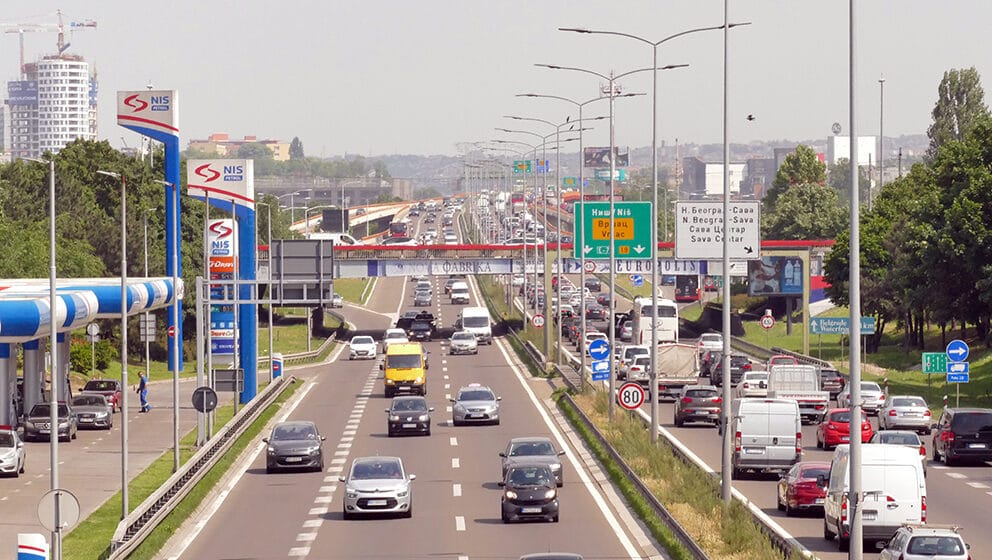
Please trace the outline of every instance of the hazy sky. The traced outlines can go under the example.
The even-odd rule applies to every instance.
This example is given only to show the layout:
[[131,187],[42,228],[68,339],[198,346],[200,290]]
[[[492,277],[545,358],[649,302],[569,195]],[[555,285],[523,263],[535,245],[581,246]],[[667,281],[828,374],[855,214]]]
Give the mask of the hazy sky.
[[[99,135],[119,147],[122,135],[132,147],[138,139],[115,124],[115,90],[143,88],[150,80],[157,88],[179,90],[181,143],[216,131],[286,140],[299,135],[309,155],[408,153],[417,154],[457,154],[456,143],[503,138],[528,140],[528,136],[497,133],[493,127],[524,128],[537,132],[554,131],[538,123],[517,123],[501,117],[510,114],[561,122],[575,111],[564,102],[513,97],[528,92],[558,95],[583,101],[597,96],[600,79],[586,74],[535,68],[535,62],[582,67],[604,74],[651,67],[651,48],[630,39],[560,32],[559,26],[621,31],[656,40],[692,28],[722,24],[722,0],[321,0],[173,0],[169,2],[5,0],[2,22],[53,21],[56,8],[63,8],[69,20],[96,19],[99,28],[74,33],[70,52],[85,56],[99,71],[100,101]],[[753,23],[730,31],[730,141],[824,138],[835,121],[848,128],[848,2],[837,0],[733,0],[730,21]],[[992,1],[874,0],[858,2],[858,133],[877,135],[879,123],[879,77],[885,77],[885,136],[925,133],[943,71],[975,65],[986,81],[992,76],[992,60],[987,43],[992,29]],[[722,31],[710,31],[676,39],[659,47],[659,65],[688,63],[691,67],[659,73],[659,140],[708,143],[722,141]],[[651,139],[651,95],[616,101],[616,138],[619,145],[648,146]],[[18,70],[17,35],[0,34],[0,80],[14,79]],[[55,34],[25,34],[27,60],[55,52]],[[625,91],[651,93],[649,71],[621,80]],[[597,122],[587,144],[608,142],[608,126]],[[608,114],[606,101],[587,105],[585,116]]]

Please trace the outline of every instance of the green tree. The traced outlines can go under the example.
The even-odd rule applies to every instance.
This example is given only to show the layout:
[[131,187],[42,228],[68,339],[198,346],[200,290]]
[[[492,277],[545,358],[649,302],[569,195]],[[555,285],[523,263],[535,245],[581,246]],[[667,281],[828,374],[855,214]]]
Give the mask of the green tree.
[[291,160],[301,160],[305,158],[303,143],[298,137],[294,137],[291,142],[289,151],[289,155]]
[[444,197],[442,193],[436,189],[431,187],[426,187],[414,191],[413,196],[415,200],[421,200],[435,198],[439,198]]
[[764,198],[765,207],[774,207],[776,200],[780,194],[786,191],[790,185],[809,183],[823,185],[826,181],[826,165],[819,160],[815,151],[810,147],[803,145],[799,145],[794,152],[786,156]]
[[[841,204],[848,204],[850,197],[851,184],[850,175],[850,160],[847,158],[840,158],[828,171],[827,183],[836,190],[841,201]],[[870,184],[870,180],[865,166],[859,166],[858,180],[859,184],[859,189],[862,195],[862,200],[864,200]]]
[[938,97],[932,112],[933,123],[928,129],[927,134],[930,140],[927,156],[932,160],[937,154],[941,146],[951,141],[963,141],[979,120],[989,116],[989,110],[985,103],[980,75],[974,67],[964,69],[951,69],[945,72],[938,88]]
[[798,240],[819,239],[834,239],[847,225],[847,213],[841,204],[837,193],[834,189],[821,185],[809,183],[792,185],[779,195],[770,212],[766,212],[762,218],[762,237],[768,239]]

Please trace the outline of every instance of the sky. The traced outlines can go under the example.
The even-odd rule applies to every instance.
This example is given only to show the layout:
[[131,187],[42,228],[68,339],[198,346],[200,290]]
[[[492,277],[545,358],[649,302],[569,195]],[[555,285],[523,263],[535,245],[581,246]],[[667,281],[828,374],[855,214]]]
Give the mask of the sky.
[[[99,81],[99,136],[117,146],[138,144],[138,137],[115,125],[115,91],[154,87],[178,91],[182,145],[216,131],[288,141],[298,135],[309,156],[404,154],[459,154],[459,144],[504,139],[533,143],[535,136],[496,132],[497,126],[547,135],[555,129],[543,123],[511,121],[503,115],[537,118],[557,124],[576,117],[574,106],[562,101],[514,97],[522,92],[555,95],[583,101],[595,98],[606,81],[588,73],[538,68],[537,63],[579,67],[604,75],[652,67],[652,47],[629,38],[561,32],[559,26],[624,32],[653,41],[690,29],[723,24],[724,3],[718,0],[301,0],[177,0],[151,4],[119,0],[5,0],[1,23],[54,22],[56,9],[64,9],[67,21],[96,20],[98,27],[72,33],[70,50],[96,65]],[[824,139],[836,121],[849,131],[849,2],[798,0],[733,0],[729,21],[751,23],[729,31],[728,88],[728,135],[731,142]],[[986,42],[992,28],[992,1],[875,0],[856,3],[856,122],[858,135],[878,135],[881,102],[879,80],[884,77],[884,136],[926,133],[942,74],[948,69],[975,66],[986,82],[992,75],[992,61]],[[723,124],[723,32],[718,29],[680,37],[658,47],[658,66],[689,63],[689,67],[658,72],[658,138],[660,143],[721,143]],[[651,146],[651,72],[640,72],[617,81],[625,92],[647,95],[615,100],[615,136],[617,145]],[[0,80],[17,79],[19,42],[16,34],[0,34]],[[55,51],[55,33],[25,33],[26,58],[30,61]],[[608,145],[608,121],[596,121],[585,143]],[[599,100],[585,107],[584,117],[608,115],[608,102]]]

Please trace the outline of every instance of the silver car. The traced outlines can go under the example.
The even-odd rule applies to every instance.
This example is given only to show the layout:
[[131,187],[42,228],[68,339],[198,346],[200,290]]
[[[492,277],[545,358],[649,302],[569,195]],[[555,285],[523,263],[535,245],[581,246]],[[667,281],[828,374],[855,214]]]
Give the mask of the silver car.
[[319,433],[315,423],[308,421],[285,421],[274,425],[270,436],[262,439],[267,445],[266,464],[266,472],[271,473],[284,469],[299,469],[303,468],[319,472],[323,470],[324,463],[323,450],[323,442],[326,438]]
[[504,451],[500,452],[501,462],[501,478],[505,478],[507,470],[515,464],[543,464],[549,467],[555,478],[558,487],[563,486],[562,464],[560,458],[566,452],[557,450],[551,439],[546,437],[518,437],[510,439]]
[[474,333],[467,331],[457,331],[451,336],[449,354],[453,355],[458,354],[478,354],[478,343]]
[[[877,383],[873,382],[863,381],[860,385],[862,405],[865,412],[869,414],[877,414],[885,400],[884,393]],[[837,397],[838,408],[851,408],[850,382],[849,382]]]
[[358,515],[390,513],[399,514],[404,517],[411,518],[413,510],[412,482],[417,476],[405,472],[401,458],[396,457],[375,456],[356,458],[353,462],[348,475],[339,477],[339,481],[345,483],[343,507],[343,518],[350,519]]
[[331,300],[331,308],[343,308],[344,304],[343,297],[339,294],[333,293]]
[[109,430],[113,428],[113,411],[112,407],[104,396],[99,394],[81,393],[72,398],[71,404],[72,408],[76,414],[77,424],[79,428],[99,428]]
[[930,411],[925,400],[918,396],[889,396],[884,403],[879,411],[879,427],[883,430],[887,430],[899,428],[915,430],[919,433],[929,433],[932,419]]
[[497,397],[490,388],[477,383],[473,383],[459,389],[456,398],[450,399],[452,403],[453,425],[458,426],[468,423],[490,423],[499,425],[500,421],[499,410],[501,397]]
[[432,295],[430,291],[426,290],[419,290],[419,289],[415,292],[414,299],[414,306],[430,306],[432,302]]
[[16,477],[24,473],[26,458],[26,451],[22,442],[18,435],[17,431],[9,426],[0,426],[0,473],[5,474],[9,474]]

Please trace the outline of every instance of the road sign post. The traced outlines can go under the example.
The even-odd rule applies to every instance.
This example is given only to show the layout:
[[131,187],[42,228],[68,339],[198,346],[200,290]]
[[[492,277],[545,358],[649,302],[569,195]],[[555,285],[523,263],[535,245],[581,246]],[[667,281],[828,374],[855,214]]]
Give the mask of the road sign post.
[[[651,244],[651,227],[654,219],[651,202],[615,202],[613,220],[614,239],[613,248],[616,259],[655,259],[656,248]],[[610,245],[610,202],[584,202],[582,213],[576,214],[574,222],[574,257],[589,259],[610,259]]]
[[532,325],[536,328],[543,328],[545,324],[545,319],[544,315],[540,314],[536,314],[531,318]]
[[970,378],[969,364],[967,360],[971,350],[965,341],[958,339],[950,341],[945,349],[947,364],[946,363],[947,371],[946,383],[955,383],[956,391],[956,407],[960,407],[960,384],[969,382]]

